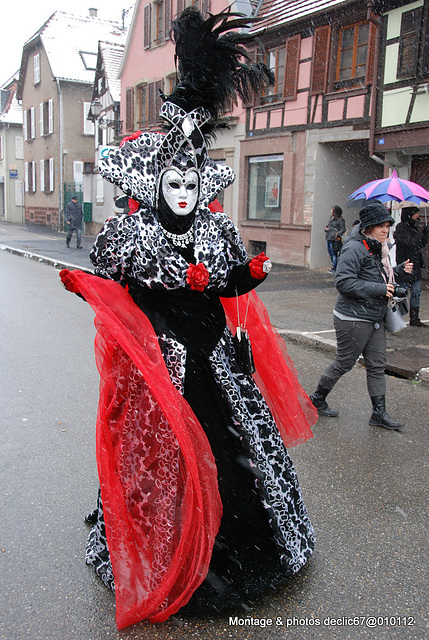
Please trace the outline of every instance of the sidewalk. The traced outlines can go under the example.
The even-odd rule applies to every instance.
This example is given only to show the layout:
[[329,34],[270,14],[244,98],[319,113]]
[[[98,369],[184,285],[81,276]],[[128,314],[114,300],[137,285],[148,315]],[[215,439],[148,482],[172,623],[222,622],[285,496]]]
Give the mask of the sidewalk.
[[[333,276],[327,273],[325,269],[313,270],[276,264],[267,280],[258,289],[258,294],[268,309],[272,323],[286,340],[304,346],[318,349],[331,354],[335,354],[335,333],[333,329],[332,312],[337,297]],[[82,250],[75,249],[75,235],[69,249],[65,242],[66,234],[40,225],[19,225],[0,221],[0,249],[59,268],[80,268],[92,270],[93,266],[89,258],[89,254],[95,237],[82,236]],[[414,377],[429,384],[429,349],[429,329],[410,327],[395,335],[387,335],[388,364],[394,373],[401,372],[401,365],[398,360],[406,360],[406,366],[411,373],[406,377]],[[429,326],[429,281],[423,281],[421,301],[421,317]]]

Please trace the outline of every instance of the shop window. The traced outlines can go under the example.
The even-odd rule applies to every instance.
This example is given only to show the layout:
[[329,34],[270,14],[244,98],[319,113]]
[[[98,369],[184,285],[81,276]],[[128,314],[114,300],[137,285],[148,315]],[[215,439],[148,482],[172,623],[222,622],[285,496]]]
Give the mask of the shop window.
[[283,155],[274,155],[272,156],[258,156],[250,157],[248,163],[248,213],[247,218],[250,220],[281,221],[281,183],[283,171]]

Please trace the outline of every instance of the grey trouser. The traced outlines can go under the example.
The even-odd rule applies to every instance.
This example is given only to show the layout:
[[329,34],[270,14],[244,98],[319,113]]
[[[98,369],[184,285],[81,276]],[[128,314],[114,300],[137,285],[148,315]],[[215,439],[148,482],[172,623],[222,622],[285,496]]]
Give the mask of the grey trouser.
[[73,232],[74,230],[76,233],[76,239],[77,247],[81,246],[81,228],[77,228],[73,227],[74,228],[69,228],[69,230],[67,234],[66,242],[69,244],[72,238]]
[[351,321],[342,320],[334,315],[334,323],[337,343],[335,359],[326,368],[319,381],[319,385],[326,389],[331,390],[342,375],[351,370],[361,353],[364,359],[367,377],[367,387],[370,396],[384,396],[386,392],[385,370],[386,354],[386,334],[384,322],[378,324],[376,329],[373,322]]

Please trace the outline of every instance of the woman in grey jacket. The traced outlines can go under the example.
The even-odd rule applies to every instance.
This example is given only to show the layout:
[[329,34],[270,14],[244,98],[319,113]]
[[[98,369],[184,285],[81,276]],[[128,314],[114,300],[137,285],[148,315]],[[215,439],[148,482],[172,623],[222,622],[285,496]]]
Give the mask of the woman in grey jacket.
[[412,272],[412,264],[409,260],[393,269],[389,261],[387,239],[390,227],[394,221],[386,207],[381,202],[376,201],[370,203],[360,211],[360,224],[354,228],[346,240],[337,266],[335,282],[339,294],[334,310],[334,324],[336,332],[337,347],[335,359],[325,370],[311,399],[320,416],[337,417],[339,412],[329,407],[326,401],[327,396],[341,376],[351,370],[360,354],[363,354],[367,375],[367,385],[373,408],[369,424],[390,429],[399,429],[405,425],[391,419],[386,410],[385,399],[386,387],[385,376],[386,344],[384,319],[387,311],[388,299],[393,297],[395,286],[394,272]]

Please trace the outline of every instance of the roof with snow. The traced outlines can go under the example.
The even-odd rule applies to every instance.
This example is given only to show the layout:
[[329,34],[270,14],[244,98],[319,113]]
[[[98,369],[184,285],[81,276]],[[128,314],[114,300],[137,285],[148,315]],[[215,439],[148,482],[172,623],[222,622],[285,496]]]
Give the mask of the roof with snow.
[[16,97],[18,72],[0,87],[0,89],[6,100],[2,101],[2,109],[0,115],[0,123],[13,124],[22,125],[23,120],[22,105],[18,103],[17,96]]
[[104,66],[107,83],[113,101],[118,102],[120,101],[121,87],[121,82],[118,76],[125,48],[125,36],[122,44],[101,41],[99,44],[101,56]]
[[257,16],[261,20],[253,26],[250,31],[253,33],[257,33],[265,29],[271,29],[275,27],[280,27],[292,22],[312,17],[318,14],[323,13],[341,5],[346,5],[356,0],[263,0]]
[[92,16],[82,16],[56,11],[34,35],[25,43],[22,64],[25,64],[25,52],[32,48],[40,40],[46,52],[53,75],[60,80],[92,84],[94,79],[98,50],[98,43],[101,39],[112,43],[124,41],[126,31],[117,22],[102,20]]

